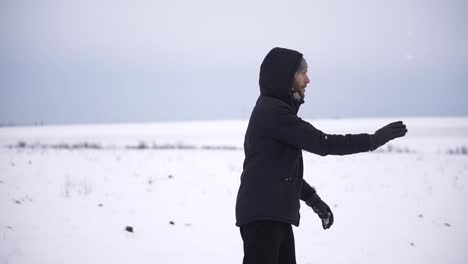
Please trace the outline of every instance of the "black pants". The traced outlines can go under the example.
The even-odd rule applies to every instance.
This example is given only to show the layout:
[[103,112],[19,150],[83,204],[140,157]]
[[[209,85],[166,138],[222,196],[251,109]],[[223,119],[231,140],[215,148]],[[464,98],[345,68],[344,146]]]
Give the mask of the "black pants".
[[240,232],[243,240],[244,254],[243,264],[296,264],[295,253],[295,248],[294,237],[291,224],[274,221],[257,221],[255,222],[249,223],[240,227]]

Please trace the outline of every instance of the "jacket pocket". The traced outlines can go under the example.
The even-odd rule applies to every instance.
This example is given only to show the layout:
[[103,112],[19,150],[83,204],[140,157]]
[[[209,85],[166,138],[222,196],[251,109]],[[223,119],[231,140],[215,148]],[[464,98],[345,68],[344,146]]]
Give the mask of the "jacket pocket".
[[300,149],[294,160],[293,165],[291,168],[291,169],[286,177],[283,178],[283,181],[289,183],[294,183],[300,178],[302,181],[303,164],[302,153]]

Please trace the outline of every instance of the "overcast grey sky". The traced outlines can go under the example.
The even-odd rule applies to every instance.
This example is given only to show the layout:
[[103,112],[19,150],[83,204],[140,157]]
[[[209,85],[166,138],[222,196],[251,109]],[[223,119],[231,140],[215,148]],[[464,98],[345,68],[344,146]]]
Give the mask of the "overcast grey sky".
[[299,115],[306,118],[402,116],[468,116],[468,1],[431,1],[396,0],[332,1],[249,1],[245,0],[227,1],[138,1],[95,0],[65,1],[6,1],[0,2],[0,123],[14,123],[19,124],[41,122],[48,124],[138,122],[194,120],[247,119],[259,94],[258,77],[260,63],[270,49],[277,46],[300,50],[308,61],[310,82],[304,103]]

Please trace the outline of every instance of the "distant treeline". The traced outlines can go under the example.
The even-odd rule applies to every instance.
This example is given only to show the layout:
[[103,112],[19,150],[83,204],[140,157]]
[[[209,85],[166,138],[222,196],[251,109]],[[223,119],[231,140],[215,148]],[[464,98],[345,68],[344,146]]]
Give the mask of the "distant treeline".
[[462,147],[457,147],[453,149],[449,149],[448,152],[448,154],[453,154],[457,155],[458,154],[464,155],[468,155],[468,147],[464,146],[460,146]]
[[0,127],[12,127],[29,126],[42,126],[45,124],[42,121],[41,122],[27,123],[0,123]]
[[[24,141],[20,141],[14,145],[8,145],[5,147],[12,149],[64,149],[68,150],[81,149],[106,150],[120,149],[137,150],[224,150],[233,151],[244,150],[240,147],[231,145],[203,145],[199,146],[191,144],[180,143],[174,144],[158,144],[154,143],[150,144],[144,141],[140,141],[138,144],[121,146],[110,145],[104,146],[98,143],[83,142],[70,144],[69,143],[43,144],[38,143],[30,144]],[[389,144],[387,144],[372,152],[373,153],[416,153],[418,152],[407,147],[402,147]],[[468,155],[468,146],[458,146],[460,147],[450,148],[444,154],[457,155]]]
[[98,143],[94,143],[84,142],[69,144],[69,143],[45,144],[36,143],[30,144],[24,141],[20,141],[15,145],[8,145],[7,147],[11,149],[13,148],[18,149],[66,149],[70,150],[79,149],[110,150],[117,149],[123,149],[146,150],[144,149],[152,150],[169,150],[167,149],[176,150],[195,150],[199,149],[206,150],[242,150],[243,148],[238,147],[230,145],[203,145],[199,146],[188,144],[181,143],[173,144],[157,144],[155,143],[151,144],[141,141],[135,145],[126,145],[122,147],[114,146],[112,145],[108,146],[104,146]]

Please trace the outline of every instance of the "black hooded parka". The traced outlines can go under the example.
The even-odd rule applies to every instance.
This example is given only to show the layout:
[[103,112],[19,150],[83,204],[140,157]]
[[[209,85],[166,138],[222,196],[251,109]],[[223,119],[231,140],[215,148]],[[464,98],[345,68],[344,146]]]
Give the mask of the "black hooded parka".
[[299,226],[300,214],[300,199],[306,201],[312,197],[315,191],[303,178],[303,165],[302,150],[322,156],[331,155],[344,155],[370,151],[370,134],[356,134],[338,135],[326,134],[297,116],[300,105],[304,103],[304,99],[296,100],[293,96],[292,83],[297,68],[302,59],[302,54],[293,50],[281,48],[274,48],[267,55],[261,65],[259,82],[261,93],[251,114],[244,141],[244,148],[245,156],[237,198],[235,211],[236,215],[236,225],[240,226],[258,220],[271,220],[288,223]]

